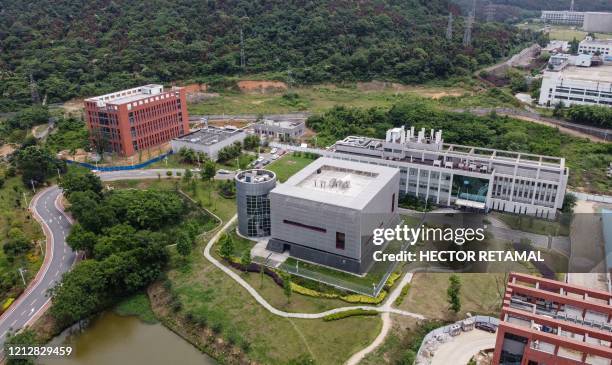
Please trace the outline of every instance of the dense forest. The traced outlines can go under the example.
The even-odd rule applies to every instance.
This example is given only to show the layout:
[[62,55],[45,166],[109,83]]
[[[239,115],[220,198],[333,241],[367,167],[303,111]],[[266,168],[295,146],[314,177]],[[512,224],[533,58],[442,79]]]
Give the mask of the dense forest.
[[[455,18],[452,41],[445,40],[448,10],[458,13],[458,9],[447,0],[365,0],[357,2],[346,0],[211,0],[207,1],[193,0],[26,0],[20,1],[0,0],[0,111],[12,110],[36,100],[52,103],[78,96],[92,95],[148,82],[170,83],[177,80],[218,81],[224,77],[247,74],[279,78],[294,83],[383,79],[414,83],[468,74],[478,66],[508,55],[511,50],[538,37],[532,33],[496,23],[476,23],[471,47],[462,47],[464,24],[462,17]],[[241,59],[241,30],[243,35],[244,63]]]

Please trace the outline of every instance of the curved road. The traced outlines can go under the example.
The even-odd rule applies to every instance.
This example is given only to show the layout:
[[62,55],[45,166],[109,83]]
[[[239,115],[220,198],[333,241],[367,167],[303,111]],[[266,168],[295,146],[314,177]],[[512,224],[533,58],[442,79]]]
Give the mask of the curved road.
[[[64,213],[58,204],[62,192],[56,185],[38,193],[31,202],[29,208],[35,218],[41,225],[46,237],[46,250],[44,262],[36,276],[25,291],[9,309],[0,318],[0,345],[4,344],[8,332],[20,329],[32,322],[41,315],[48,306],[50,302],[46,291],[61,280],[62,274],[70,270],[76,260],[77,256],[66,243],[65,239],[69,232],[71,225],[70,219]],[[0,351],[0,359],[3,358],[1,346]]]

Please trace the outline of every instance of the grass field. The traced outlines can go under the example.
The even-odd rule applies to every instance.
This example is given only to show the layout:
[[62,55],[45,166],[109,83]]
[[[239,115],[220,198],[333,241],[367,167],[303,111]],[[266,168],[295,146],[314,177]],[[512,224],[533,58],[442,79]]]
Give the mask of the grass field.
[[[574,26],[550,25],[549,36],[551,40],[571,41],[575,38],[579,41],[583,40],[588,33]],[[519,25],[519,28],[529,29],[537,31],[544,28],[546,24],[538,23],[533,23],[531,24],[523,24]],[[595,36],[597,38],[612,38],[612,34],[608,33],[596,33]]]
[[[206,242],[206,238],[200,241],[190,259],[191,264],[188,270],[176,269],[169,271],[168,276],[182,304],[182,312],[207,317],[207,323],[215,328],[226,338],[230,336],[237,338],[237,343],[248,343],[248,356],[255,362],[269,364],[286,364],[298,358],[310,358],[317,364],[341,364],[353,353],[366,346],[379,332],[381,325],[380,317],[353,317],[338,321],[326,322],[322,320],[304,320],[288,319],[272,315],[259,304],[241,287],[228,276],[205,259],[201,254],[202,249]],[[292,303],[287,304],[281,288],[276,288],[270,279],[264,278],[264,286],[260,290],[267,300],[283,309],[303,309],[314,312],[319,308],[327,308],[327,305],[320,305],[314,298],[292,295]],[[257,288],[260,284],[260,277],[256,274],[245,277]]]
[[136,316],[143,321],[147,323],[157,323],[157,320],[151,308],[150,302],[146,294],[142,293],[138,293],[126,298],[122,301],[115,307],[114,311],[121,316]]
[[31,216],[27,209],[27,204],[32,200],[32,191],[23,185],[19,176],[6,179],[0,191],[0,249],[7,243],[9,236],[9,231],[16,229],[22,231],[25,239],[33,244],[28,251],[19,255],[11,262],[2,248],[0,251],[0,309],[7,298],[15,298],[24,287],[23,283],[18,271],[19,268],[25,269],[24,276],[27,283],[35,276],[43,260],[43,252],[45,243],[43,234],[40,226]]
[[463,318],[467,312],[474,314],[485,314],[496,316],[501,304],[500,292],[502,294],[505,286],[504,274],[498,273],[470,274],[457,274],[461,280],[461,298],[462,308],[456,317],[450,310],[446,295],[446,291],[448,287],[450,273],[416,273],[413,278],[410,291],[399,308],[422,314],[429,318],[445,320],[451,320],[457,318]]
[[[211,114],[264,114],[298,112],[320,113],[337,105],[366,108],[377,107],[387,108],[399,102],[407,100],[428,99],[441,106],[455,107],[486,106],[510,106],[513,102],[487,97],[487,91],[474,88],[474,86],[459,82],[457,86],[452,87],[434,86],[418,86],[391,84],[376,83],[376,87],[370,87],[371,83],[339,86],[333,85],[319,85],[294,88],[286,92],[258,93],[243,93],[227,92],[201,102],[188,105],[189,113],[194,115]],[[287,98],[285,94],[298,94],[297,98]]]
[[510,228],[527,232],[545,235],[560,236],[568,236],[570,227],[557,221],[552,221],[528,216],[497,212],[494,212],[493,215],[508,225]]
[[290,177],[302,169],[309,164],[314,161],[312,158],[301,155],[297,155],[293,153],[289,153],[265,167],[267,169],[272,171],[276,173],[278,181],[284,182]]

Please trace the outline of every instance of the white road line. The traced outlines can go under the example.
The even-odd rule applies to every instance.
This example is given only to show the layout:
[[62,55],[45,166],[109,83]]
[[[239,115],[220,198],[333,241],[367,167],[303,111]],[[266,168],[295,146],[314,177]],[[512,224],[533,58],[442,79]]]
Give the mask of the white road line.
[[17,320],[16,318],[11,324],[10,327],[12,327],[16,324]]

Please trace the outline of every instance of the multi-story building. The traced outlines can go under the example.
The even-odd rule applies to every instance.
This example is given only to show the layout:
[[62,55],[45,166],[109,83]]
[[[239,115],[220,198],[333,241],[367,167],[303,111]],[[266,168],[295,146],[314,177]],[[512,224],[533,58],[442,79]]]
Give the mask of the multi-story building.
[[587,32],[612,33],[612,12],[586,12],[584,18],[583,30]]
[[541,18],[543,22],[554,24],[558,24],[575,25],[582,26],[584,22],[585,14],[584,12],[568,11],[542,11]]
[[177,154],[181,149],[185,148],[204,153],[212,160],[217,160],[218,152],[223,148],[229,146],[235,143],[241,143],[247,136],[246,132],[242,129],[230,126],[220,127],[208,126],[180,137],[174,138],[171,142],[172,151]]
[[188,115],[184,89],[176,87],[166,90],[160,85],[151,84],[104,95],[85,99],[85,116],[92,144],[102,151],[113,152],[123,156],[130,156],[140,151],[163,144],[174,138],[189,132]]
[[[578,51],[580,54],[599,55],[605,63],[612,62],[612,39],[593,39],[589,37],[579,43],[579,47]],[[611,22],[612,25],[612,19]]]
[[524,274],[510,273],[502,306],[496,341],[493,363],[501,365],[577,365],[581,364],[600,365],[612,365],[612,293],[596,290]]
[[270,204],[269,193],[276,185],[276,175],[272,171],[257,169],[259,170],[248,170],[238,173],[235,178],[236,184],[236,198],[238,218],[238,230],[242,235],[252,237],[261,237],[270,236],[271,229],[270,216]]
[[584,105],[596,105],[612,107],[612,65],[604,65],[595,67],[586,67],[568,66],[563,68],[558,71],[546,71],[543,76],[539,100],[539,104],[543,106],[553,106],[562,102],[565,105],[579,104]]
[[438,205],[447,206],[455,206],[484,211],[495,210],[553,218],[563,203],[568,176],[568,169],[563,158],[443,143],[441,131],[433,131],[427,137],[424,128],[416,134],[414,128],[407,130],[402,127],[389,130],[384,140],[366,137],[351,136],[337,142],[328,149],[317,149],[283,145],[282,148],[315,153],[325,157],[395,168],[400,172],[399,195],[408,194]]
[[373,262],[372,253],[382,247],[373,244],[373,231],[377,228],[389,228],[400,222],[397,208],[398,200],[399,171],[393,168],[327,158],[319,158],[291,177],[285,183],[277,185],[269,194],[271,209],[271,236],[266,249],[277,252],[289,251],[291,256],[304,260],[359,274],[367,272]]
[[304,133],[305,129],[305,121],[301,120],[280,120],[278,121],[265,119],[259,122],[254,125],[254,132],[263,138],[276,139],[283,141],[287,141],[301,137]]

